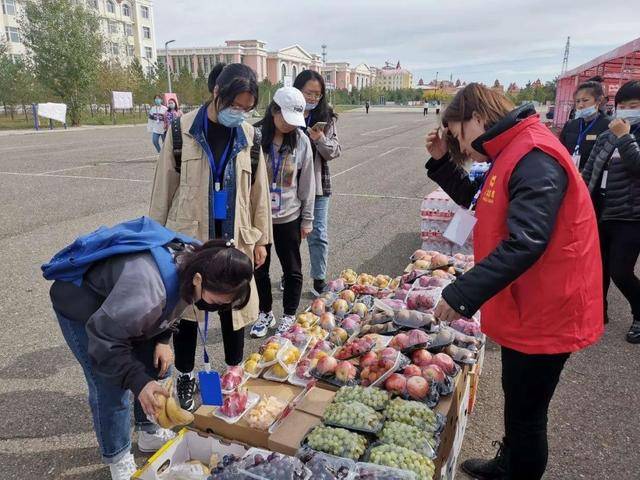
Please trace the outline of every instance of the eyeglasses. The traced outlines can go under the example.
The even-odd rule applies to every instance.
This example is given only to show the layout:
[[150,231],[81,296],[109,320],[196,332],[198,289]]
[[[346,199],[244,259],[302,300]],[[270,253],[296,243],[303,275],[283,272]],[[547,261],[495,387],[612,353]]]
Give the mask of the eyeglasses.
[[318,100],[322,98],[323,96],[322,94],[313,92],[303,91],[303,95],[308,98]]

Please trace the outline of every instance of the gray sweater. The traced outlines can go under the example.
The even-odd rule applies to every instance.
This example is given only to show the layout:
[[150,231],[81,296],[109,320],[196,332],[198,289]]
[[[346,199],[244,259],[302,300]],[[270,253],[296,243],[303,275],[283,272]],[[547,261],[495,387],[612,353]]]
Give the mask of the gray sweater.
[[302,216],[302,227],[312,228],[314,216],[314,209],[316,189],[316,183],[314,169],[313,154],[310,142],[306,135],[298,129],[296,146],[293,152],[283,153],[282,162],[276,179],[273,178],[273,160],[270,151],[266,157],[270,189],[275,182],[277,189],[281,190],[281,209],[277,212],[272,212],[273,224],[280,224],[289,223]]
[[159,343],[168,343],[171,337],[171,327],[180,317],[187,304],[180,300],[173,312],[163,315],[166,298],[166,291],[155,261],[149,252],[113,256],[96,264],[85,274],[82,288],[69,283],[57,281],[52,285],[50,293],[54,309],[70,320],[84,322],[88,338],[88,351],[93,369],[100,375],[124,389],[130,389],[137,397],[145,385],[153,379],[145,371],[145,366],[132,355],[133,343],[154,338]]

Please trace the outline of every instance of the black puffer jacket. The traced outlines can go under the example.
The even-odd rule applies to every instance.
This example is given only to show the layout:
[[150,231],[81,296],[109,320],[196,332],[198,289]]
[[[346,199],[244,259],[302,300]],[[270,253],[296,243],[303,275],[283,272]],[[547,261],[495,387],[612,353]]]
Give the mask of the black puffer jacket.
[[[568,183],[567,174],[556,159],[539,150],[533,150],[522,158],[515,167],[509,181],[509,204],[507,222],[509,237],[503,241],[485,258],[443,291],[443,297],[452,308],[462,315],[469,317],[474,313],[489,299],[508,286],[526,271],[544,254],[554,229],[557,215],[565,195]],[[430,159],[426,165],[429,177],[437,183],[458,205],[468,208],[481,185],[481,181],[472,182],[464,169],[452,163],[451,158],[447,155],[440,160]],[[518,108],[473,142],[473,148],[483,153],[483,144],[516,125],[522,120],[536,113],[531,104]]]
[[[580,145],[580,157],[579,170],[583,169],[588,159],[595,144],[597,136],[608,129],[611,118],[602,112],[598,112],[598,115],[594,124],[586,133]],[[580,133],[581,128],[586,129],[591,122],[583,119],[575,119],[566,123],[560,134],[559,138],[561,142],[567,149],[572,156]]]
[[[636,128],[636,134],[628,134],[618,138],[609,130],[599,136],[582,174],[596,206],[599,220],[640,221],[640,147],[636,135],[640,137],[640,131]],[[608,174],[605,191],[601,189],[603,173],[608,167]],[[620,156],[612,158],[614,152],[617,148]]]

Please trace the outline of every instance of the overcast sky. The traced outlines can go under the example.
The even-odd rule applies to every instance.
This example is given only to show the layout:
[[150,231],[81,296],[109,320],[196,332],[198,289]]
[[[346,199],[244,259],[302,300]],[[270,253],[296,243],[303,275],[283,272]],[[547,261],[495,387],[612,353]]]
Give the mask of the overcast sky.
[[439,78],[460,78],[467,81],[493,82],[497,78],[506,84],[512,81],[522,84],[531,79],[549,80],[559,74],[567,35],[571,37],[570,69],[640,36],[640,11],[632,6],[633,0],[604,1],[600,0],[450,0],[393,0],[155,0],[155,24],[157,44],[161,49],[166,40],[176,39],[175,47],[216,46],[230,39],[259,39],[265,41],[270,51],[297,44],[310,52],[320,54],[323,42],[328,45],[328,61],[349,61],[353,67],[361,62],[381,67],[385,61],[398,62],[414,73],[415,83],[419,78],[432,79],[439,71]]

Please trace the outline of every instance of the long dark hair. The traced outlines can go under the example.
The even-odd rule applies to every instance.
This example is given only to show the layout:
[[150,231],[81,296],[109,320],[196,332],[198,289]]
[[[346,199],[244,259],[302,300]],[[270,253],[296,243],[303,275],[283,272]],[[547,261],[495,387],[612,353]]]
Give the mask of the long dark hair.
[[209,74],[207,82],[208,90],[212,95],[215,87],[217,79],[220,74],[226,65],[225,63],[217,63],[213,68]]
[[335,114],[332,108],[328,103],[326,97],[326,87],[324,79],[321,74],[313,70],[303,70],[296,78],[293,84],[293,86],[302,92],[305,86],[308,81],[318,81],[321,87],[322,98],[318,102],[318,104],[311,112],[312,117],[314,122],[328,122],[337,118],[337,114]]
[[232,105],[236,97],[243,93],[248,93],[252,95],[254,99],[253,108],[258,104],[259,96],[259,91],[256,76],[253,70],[244,64],[234,63],[225,66],[217,76],[215,80],[215,85],[218,89],[218,93],[215,102],[215,107],[218,112]]
[[[261,144],[264,153],[268,155],[271,153],[271,146],[276,133],[276,128],[274,119],[274,115],[280,112],[281,110],[280,106],[273,100],[266,110],[264,118],[255,125],[261,128]],[[283,142],[280,151],[284,151],[293,152],[297,143],[298,128],[284,135]]]
[[188,303],[194,302],[195,288],[193,284],[193,278],[198,272],[202,277],[202,288],[213,293],[224,294],[231,294],[233,298],[232,309],[243,309],[249,301],[251,292],[251,279],[253,275],[253,265],[249,257],[223,240],[215,239],[194,247],[192,251],[181,254],[178,259],[178,267],[180,286],[180,297]]

